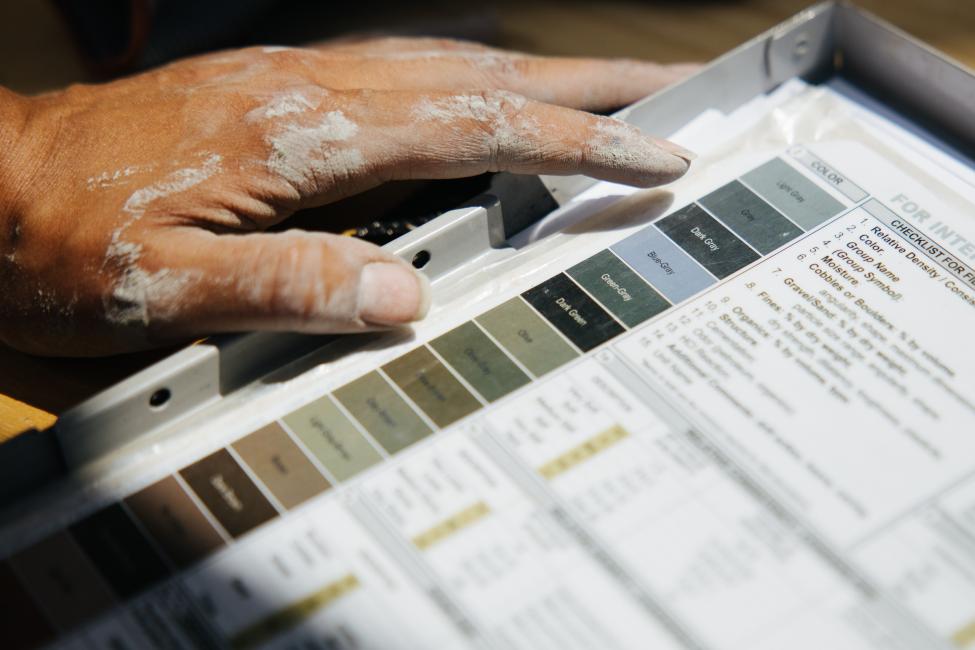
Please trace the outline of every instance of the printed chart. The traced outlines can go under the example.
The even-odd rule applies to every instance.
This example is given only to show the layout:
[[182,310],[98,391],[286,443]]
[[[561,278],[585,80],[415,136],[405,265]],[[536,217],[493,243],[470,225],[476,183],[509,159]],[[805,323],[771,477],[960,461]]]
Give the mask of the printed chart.
[[0,599],[9,605],[0,622],[10,648],[32,648],[60,639],[61,647],[544,648],[866,648],[975,647],[975,437],[975,362],[971,351],[946,357],[935,328],[917,333],[918,314],[927,311],[958,323],[975,315],[975,264],[905,211],[905,203],[853,180],[809,148],[794,147],[537,285],[234,441],[0,561]]

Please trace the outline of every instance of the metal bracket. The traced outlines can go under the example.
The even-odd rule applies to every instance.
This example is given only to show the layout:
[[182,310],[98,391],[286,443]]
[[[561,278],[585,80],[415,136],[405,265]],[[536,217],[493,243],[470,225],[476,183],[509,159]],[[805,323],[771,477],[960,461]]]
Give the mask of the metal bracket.
[[[330,337],[272,333],[255,333],[217,337],[184,349],[123,381],[63,414],[56,425],[56,434],[64,460],[69,468],[79,467],[138,439],[152,434],[208,407],[226,395],[277,368],[284,362],[321,348],[330,341]],[[478,204],[452,210],[423,226],[387,245],[387,249],[408,262],[424,259],[423,270],[433,282],[505,240],[500,199],[485,195]]]

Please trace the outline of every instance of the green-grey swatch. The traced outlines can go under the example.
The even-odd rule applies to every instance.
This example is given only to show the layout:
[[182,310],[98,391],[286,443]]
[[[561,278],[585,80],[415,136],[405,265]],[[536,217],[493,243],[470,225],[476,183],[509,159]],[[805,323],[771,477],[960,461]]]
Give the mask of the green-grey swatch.
[[439,427],[445,427],[480,408],[481,404],[426,347],[420,347],[383,366],[383,370],[391,380],[397,384]]
[[541,376],[575,358],[579,354],[519,297],[516,297],[479,316],[475,320],[499,342],[510,353],[536,376]]
[[670,303],[645,282],[609,250],[604,250],[567,270],[568,274],[628,327],[633,327],[669,308]]
[[381,460],[381,456],[333,402],[326,396],[303,407],[283,418],[288,427],[293,431],[315,457],[340,481],[346,480]]
[[430,346],[459,374],[490,403],[528,383],[530,379],[515,363],[472,322],[468,322],[429,342]]
[[378,372],[373,371],[337,389],[333,395],[391,455],[432,433],[429,427]]

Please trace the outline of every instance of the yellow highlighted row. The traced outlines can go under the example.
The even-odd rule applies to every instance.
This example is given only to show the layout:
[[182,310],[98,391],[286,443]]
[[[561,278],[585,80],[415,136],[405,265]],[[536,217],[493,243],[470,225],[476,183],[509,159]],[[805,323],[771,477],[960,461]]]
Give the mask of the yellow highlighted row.
[[413,538],[414,545],[420,550],[425,550],[438,543],[455,533],[479,520],[490,513],[490,508],[483,502],[478,502],[459,512],[429,529],[419,534]]
[[630,433],[620,425],[614,425],[538,468],[539,474],[546,479],[550,480],[582,463],[627,437]]
[[231,640],[232,648],[251,648],[262,644],[285,631],[303,622],[320,610],[359,586],[359,582],[355,575],[349,574],[327,585],[318,591],[275,612],[239,632]]
[[956,646],[963,648],[967,648],[975,644],[975,620],[973,620],[961,628],[952,635],[952,640]]

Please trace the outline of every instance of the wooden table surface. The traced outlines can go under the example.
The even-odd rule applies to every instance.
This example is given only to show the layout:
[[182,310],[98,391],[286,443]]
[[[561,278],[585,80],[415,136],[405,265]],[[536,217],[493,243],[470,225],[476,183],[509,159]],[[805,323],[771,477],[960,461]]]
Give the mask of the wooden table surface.
[[[545,54],[639,57],[664,61],[708,60],[763,31],[810,4],[802,0],[756,0],[697,2],[581,2],[524,0],[520,2],[481,2],[478,10],[491,12],[498,22],[500,42],[507,47]],[[160,357],[160,353],[96,360],[35,359],[0,346],[0,441],[33,428],[42,429],[52,425],[60,412]],[[84,73],[73,54],[66,31],[46,2],[0,3],[0,84],[29,94],[84,79]],[[975,68],[975,3],[970,0],[861,0],[860,4],[968,65]],[[458,13],[454,2],[443,10]]]

